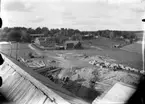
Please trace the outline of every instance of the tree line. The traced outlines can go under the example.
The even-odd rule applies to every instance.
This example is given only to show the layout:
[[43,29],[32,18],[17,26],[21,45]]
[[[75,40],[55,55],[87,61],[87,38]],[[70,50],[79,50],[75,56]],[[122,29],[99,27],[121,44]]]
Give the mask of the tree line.
[[137,37],[134,31],[122,31],[110,30],[106,30],[90,31],[81,31],[77,29],[63,28],[49,29],[46,27],[37,27],[36,29],[23,27],[14,27],[12,28],[8,27],[4,27],[0,34],[0,38],[1,40],[10,41],[28,42],[31,42],[32,38],[31,40],[30,34],[44,34],[45,37],[49,37],[53,38],[56,42],[57,43],[63,43],[64,41],[69,39],[74,40],[81,40],[85,39],[85,35],[89,34],[90,35],[88,39],[92,39],[96,36],[107,37],[105,38],[116,39],[122,39],[137,40]]

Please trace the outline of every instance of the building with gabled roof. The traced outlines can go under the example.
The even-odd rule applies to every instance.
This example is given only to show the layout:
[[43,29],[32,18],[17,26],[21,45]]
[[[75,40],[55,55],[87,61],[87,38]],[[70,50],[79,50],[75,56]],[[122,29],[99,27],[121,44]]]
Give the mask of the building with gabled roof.
[[[65,49],[75,49],[75,45],[76,47],[77,45],[82,43],[79,41],[67,40],[69,41],[65,41],[64,45]],[[80,48],[81,48],[81,47],[80,46]]]

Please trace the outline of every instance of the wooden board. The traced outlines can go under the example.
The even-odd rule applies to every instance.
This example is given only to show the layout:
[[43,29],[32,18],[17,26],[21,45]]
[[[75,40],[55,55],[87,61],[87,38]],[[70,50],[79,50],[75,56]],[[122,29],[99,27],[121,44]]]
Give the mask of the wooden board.
[[45,104],[55,104],[53,101],[52,103],[48,97],[44,103]]
[[2,66],[0,69],[0,74],[2,78],[7,72],[8,71],[9,71],[11,67],[6,63],[3,65]]
[[4,83],[6,79],[14,73],[14,69],[12,68],[10,68],[7,73],[2,76],[3,81]]
[[47,96],[43,94],[43,96],[41,96],[41,98],[38,103],[39,104],[44,104],[44,103],[47,98]]
[[14,89],[14,91],[7,97],[11,100],[13,100],[15,97],[16,96],[18,95],[25,85],[26,84],[26,80],[25,79],[21,81],[21,83],[17,86],[18,87]]
[[50,69],[48,68],[39,68],[35,70],[35,71],[39,73],[40,72],[46,71]]
[[2,68],[8,64],[5,62],[1,65],[0,64],[0,68]]
[[30,91],[33,87],[34,86],[30,83],[28,88],[27,89],[21,96],[22,97],[20,97],[15,101],[19,104],[21,104],[21,102],[25,99],[26,95],[27,97]]
[[22,82],[24,79],[22,76],[12,87],[10,91],[9,91],[6,96],[9,100],[9,96],[12,96],[14,91],[15,91]]
[[22,98],[29,88],[30,86],[31,88],[31,83],[27,80],[26,79],[24,86],[22,88],[17,94],[14,98],[13,101],[16,101]]
[[[18,104],[28,104],[28,103],[34,95],[36,91],[36,88],[33,86],[32,85],[28,92],[25,96],[26,97],[22,97],[24,98],[20,101],[19,102]],[[18,102],[18,101],[17,100],[17,102]]]
[[0,88],[1,92],[6,93],[7,94],[13,87],[14,83],[18,81],[20,79],[20,75],[18,73],[14,72],[14,74],[8,77],[3,83],[2,87]]
[[35,92],[33,97],[32,98],[28,103],[29,104],[38,104],[38,103],[40,100],[41,96],[43,96],[41,91],[37,89],[36,92]]

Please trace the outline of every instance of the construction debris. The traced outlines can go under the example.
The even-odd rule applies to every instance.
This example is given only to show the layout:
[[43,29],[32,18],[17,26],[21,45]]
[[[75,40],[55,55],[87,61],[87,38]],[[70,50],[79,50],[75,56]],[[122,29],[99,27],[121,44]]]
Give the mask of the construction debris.
[[132,68],[131,67],[120,64],[114,63],[113,62],[109,60],[109,61],[104,58],[105,57],[102,57],[98,56],[100,57],[97,56],[93,57],[92,57],[90,61],[89,62],[89,63],[98,67],[104,68],[103,67],[109,68],[115,71],[120,70],[125,70],[134,72],[142,74],[145,74],[143,71],[139,71],[138,69]]

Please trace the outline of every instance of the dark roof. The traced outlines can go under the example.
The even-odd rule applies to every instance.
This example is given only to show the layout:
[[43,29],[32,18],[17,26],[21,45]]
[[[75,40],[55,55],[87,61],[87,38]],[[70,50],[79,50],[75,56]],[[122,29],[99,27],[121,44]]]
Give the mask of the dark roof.
[[44,36],[44,34],[30,34],[30,36]]

